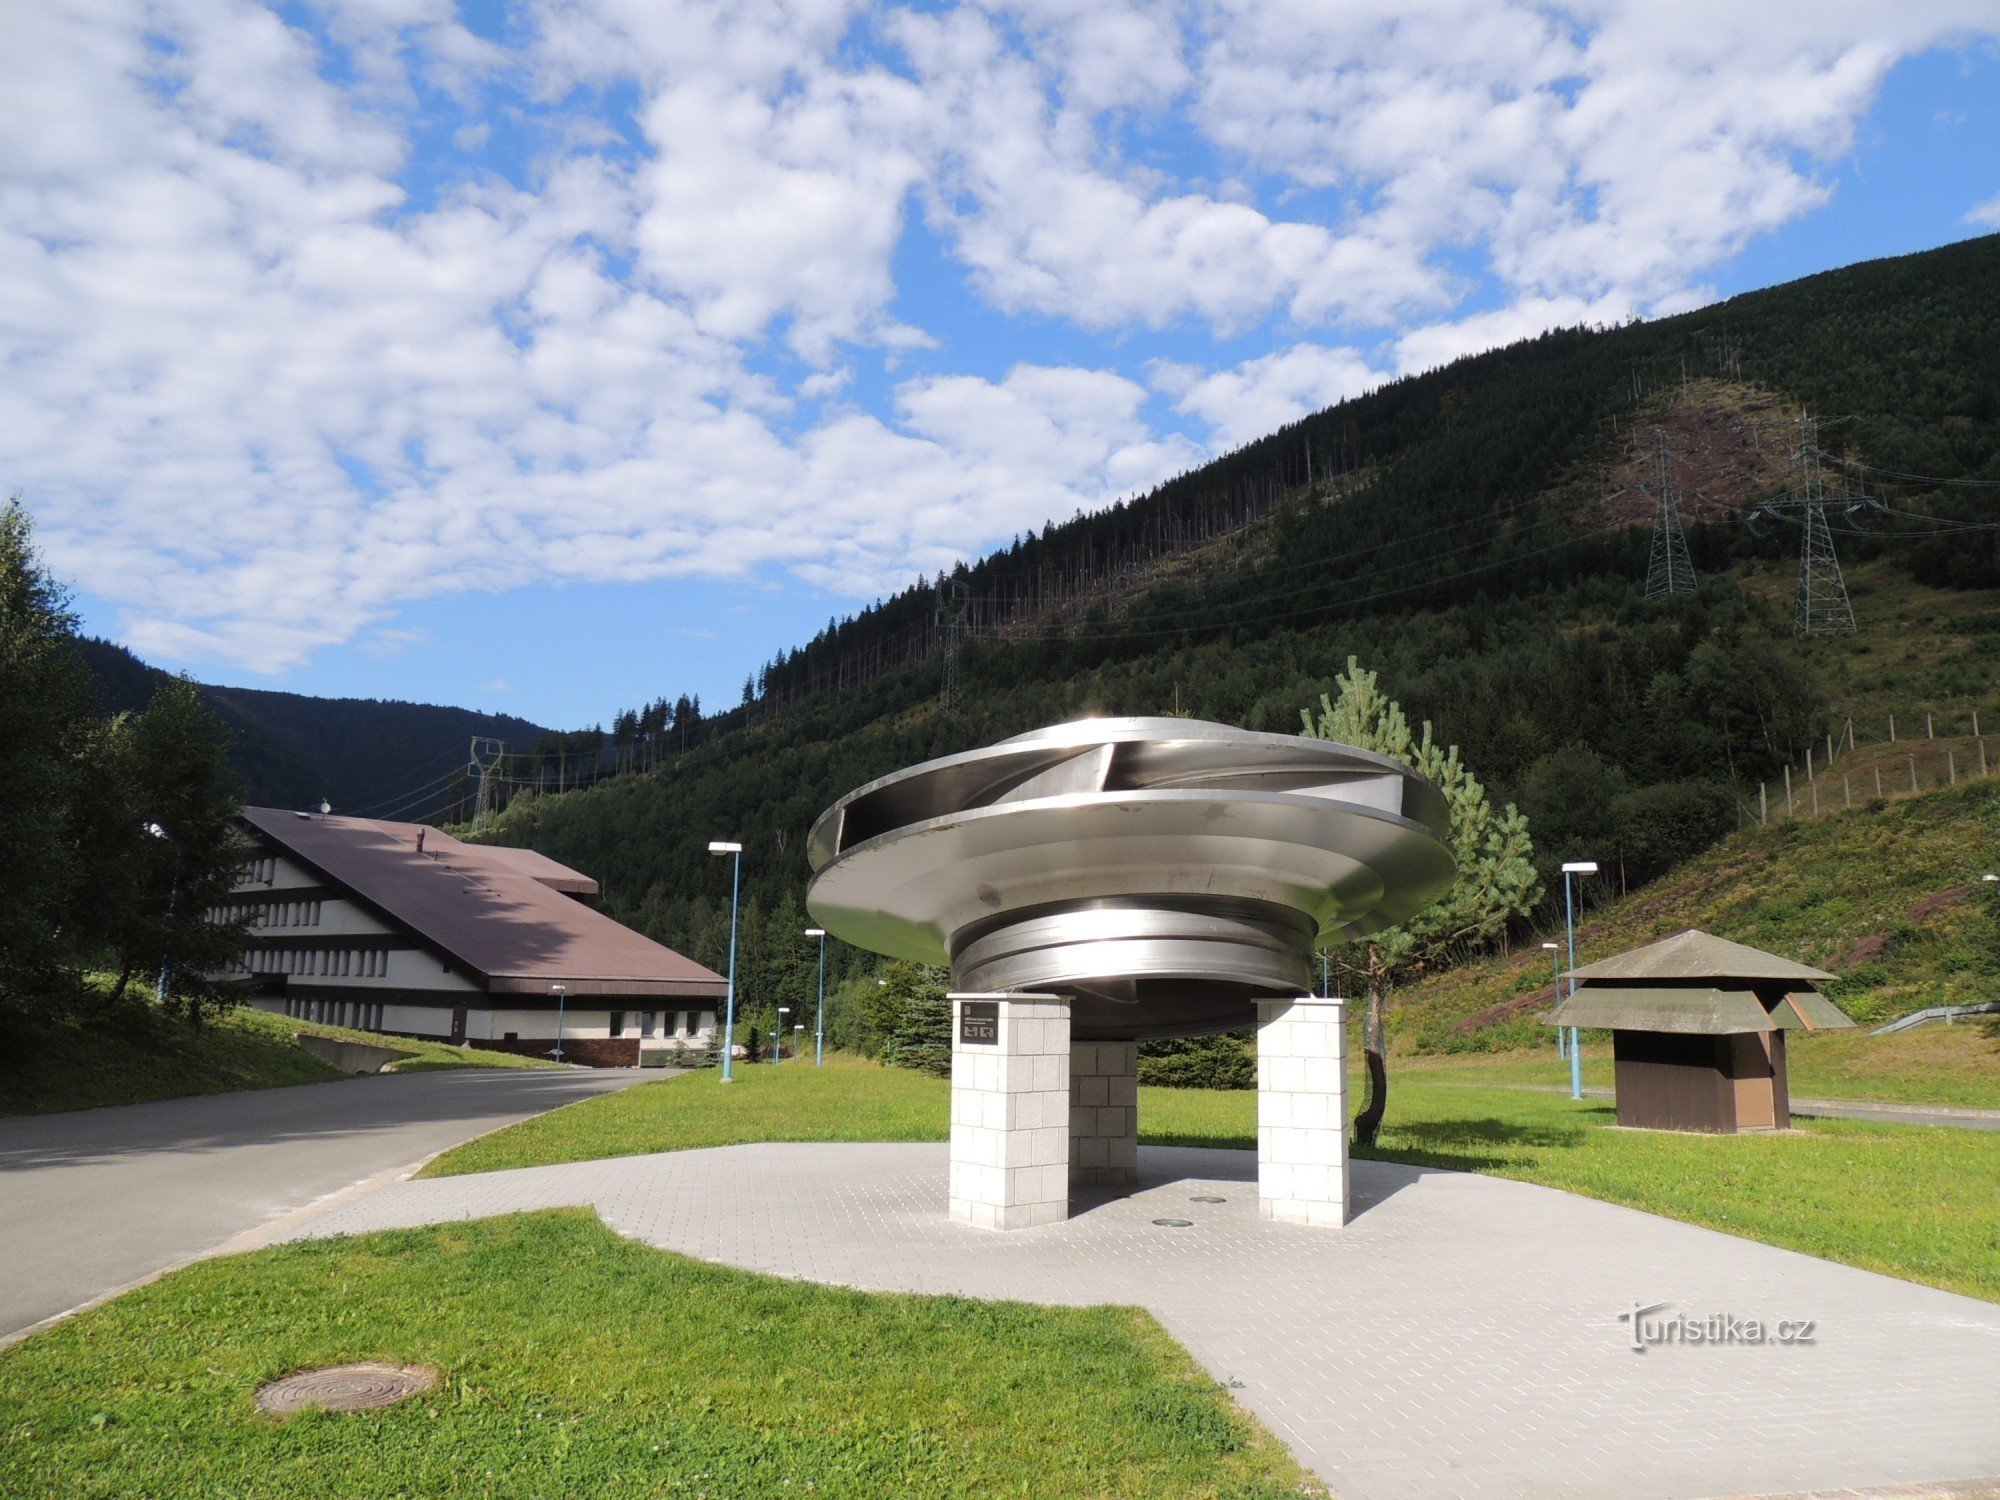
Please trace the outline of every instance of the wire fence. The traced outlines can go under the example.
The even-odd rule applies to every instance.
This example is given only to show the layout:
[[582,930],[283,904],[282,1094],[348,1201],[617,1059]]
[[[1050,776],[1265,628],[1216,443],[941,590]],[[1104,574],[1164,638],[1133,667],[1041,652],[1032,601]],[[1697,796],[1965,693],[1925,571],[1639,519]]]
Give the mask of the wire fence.
[[1819,818],[1877,801],[1911,797],[2000,772],[2000,747],[1988,750],[1979,708],[1961,708],[1946,712],[1926,709],[1904,714],[1885,713],[1878,721],[1849,717],[1805,751],[1801,762],[1785,766],[1779,777],[1759,783],[1755,801],[1741,804],[1739,821],[1760,823]]

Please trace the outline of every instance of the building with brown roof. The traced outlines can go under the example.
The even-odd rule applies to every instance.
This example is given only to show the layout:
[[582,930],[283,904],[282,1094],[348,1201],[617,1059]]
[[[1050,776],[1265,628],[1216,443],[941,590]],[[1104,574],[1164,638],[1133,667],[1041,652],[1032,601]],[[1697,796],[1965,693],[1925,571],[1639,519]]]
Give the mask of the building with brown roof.
[[624,926],[585,903],[599,892],[595,880],[532,851],[465,843],[422,825],[249,807],[240,821],[255,850],[225,918],[255,918],[254,940],[237,967],[260,1008],[304,1019],[532,1055],[552,1054],[560,1021],[564,1060],[617,1067],[664,1061],[676,1050],[709,1045],[727,986],[724,977]]
[[1573,971],[1574,991],[1548,1019],[1548,1025],[1609,1029],[1613,1035],[1618,1122],[1622,1126],[1716,1133],[1789,1128],[1786,1038],[1788,1032],[1851,1028],[1854,1023],[1816,990],[1835,975],[1691,928],[1683,933]]

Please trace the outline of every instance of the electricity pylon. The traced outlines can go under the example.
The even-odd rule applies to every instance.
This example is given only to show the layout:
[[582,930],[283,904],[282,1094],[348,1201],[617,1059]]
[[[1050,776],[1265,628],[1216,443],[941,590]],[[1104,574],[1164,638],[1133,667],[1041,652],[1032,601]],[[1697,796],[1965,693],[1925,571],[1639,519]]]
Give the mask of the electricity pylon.
[[1672,475],[1669,441],[1665,430],[1656,430],[1656,485],[1659,509],[1650,545],[1646,592],[1647,600],[1694,594],[1695,578],[1685,537],[1678,514]]
[[470,744],[468,776],[477,776],[478,786],[474,822],[475,827],[482,826],[488,822],[496,810],[496,788],[493,778],[505,754],[504,742],[498,738],[473,737]]
[[954,580],[940,587],[937,610],[943,636],[943,662],[940,699],[942,713],[948,716],[956,713],[959,706],[959,651],[966,628],[968,601],[968,587],[963,581]]
[[1799,497],[1803,526],[1800,584],[1797,605],[1797,633],[1803,636],[1855,630],[1855,620],[1825,513],[1826,502],[1816,419],[1801,417],[1801,445],[1798,456],[1801,473]]

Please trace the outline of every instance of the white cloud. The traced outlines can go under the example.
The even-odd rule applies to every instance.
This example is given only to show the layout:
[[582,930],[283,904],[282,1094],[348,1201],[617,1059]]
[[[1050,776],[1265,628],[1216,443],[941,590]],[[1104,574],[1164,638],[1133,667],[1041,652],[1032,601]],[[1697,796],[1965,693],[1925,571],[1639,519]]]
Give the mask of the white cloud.
[[[141,652],[278,673],[338,642],[381,653],[417,644],[384,623],[409,600],[530,584],[699,577],[794,580],[862,598],[1075,510],[1112,500],[1382,379],[1560,323],[1603,322],[1689,305],[1742,243],[1828,202],[1826,177],[1895,61],[1954,38],[2000,33],[1990,0],[1658,5],[1597,0],[1559,10],[1512,0],[1190,0],[1170,6],[1046,0],[935,8],[857,0],[537,0],[512,16],[507,47],[467,30],[447,0],[339,0],[282,16],[247,0],[86,0],[7,8],[0,32],[0,485],[27,493],[55,566],[122,611],[121,633]],[[2000,198],[1967,217],[2000,228]]]
[[1380,384],[1385,377],[1358,350],[1303,343],[1241,363],[1230,369],[1207,373],[1169,362],[1156,362],[1149,370],[1157,387],[1174,398],[1177,411],[1200,420],[1211,433],[1210,447],[1217,452],[1236,447]]
[[1965,219],[1967,223],[1992,229],[2000,229],[2000,193],[1994,197],[1976,205],[1966,213]]

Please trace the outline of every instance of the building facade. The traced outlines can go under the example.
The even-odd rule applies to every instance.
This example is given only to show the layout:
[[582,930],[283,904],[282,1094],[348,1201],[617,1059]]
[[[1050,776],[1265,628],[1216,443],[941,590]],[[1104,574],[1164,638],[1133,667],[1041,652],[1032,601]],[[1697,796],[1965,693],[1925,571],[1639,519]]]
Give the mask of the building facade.
[[468,844],[421,825],[250,807],[240,821],[254,852],[219,920],[250,919],[252,939],[231,974],[250,990],[252,1004],[273,1013],[365,1030],[538,1056],[553,1055],[560,1035],[563,1060],[605,1067],[666,1063],[680,1051],[710,1046],[727,986],[724,977],[616,922],[587,903],[599,893],[595,880],[532,851]]

